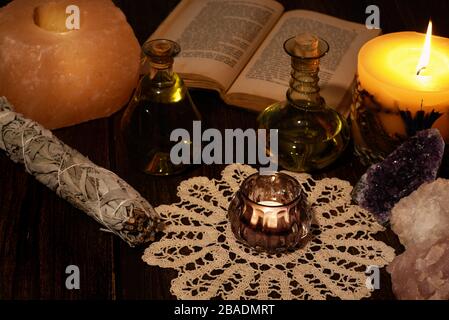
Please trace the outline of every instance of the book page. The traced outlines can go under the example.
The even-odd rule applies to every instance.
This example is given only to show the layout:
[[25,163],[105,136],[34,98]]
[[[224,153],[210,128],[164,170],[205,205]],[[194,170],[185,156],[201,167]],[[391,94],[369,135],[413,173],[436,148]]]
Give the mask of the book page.
[[[310,32],[326,40],[330,47],[329,53],[321,60],[320,69],[320,79],[321,93],[328,105],[338,108],[352,83],[356,72],[358,51],[364,43],[380,34],[380,30],[369,30],[363,25],[346,21],[315,12],[302,10],[293,10],[285,13],[271,32],[267,37],[248,64],[226,94],[231,102],[233,95],[248,95],[257,97],[255,101],[278,101],[285,100],[291,70],[290,63],[291,58],[286,54],[283,48],[284,41],[302,32]],[[260,109],[261,106],[250,106],[254,109]]]
[[174,71],[180,74],[189,86],[203,87],[215,87],[217,82],[221,90],[226,91],[246,64],[282,14],[283,6],[272,0],[183,0],[149,39],[164,38],[176,41],[181,45],[181,53],[175,60]]

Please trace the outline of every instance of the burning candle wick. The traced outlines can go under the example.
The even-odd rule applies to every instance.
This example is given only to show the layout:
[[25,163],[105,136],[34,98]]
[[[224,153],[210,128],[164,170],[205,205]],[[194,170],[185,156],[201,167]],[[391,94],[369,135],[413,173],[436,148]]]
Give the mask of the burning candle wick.
[[419,62],[418,62],[416,75],[419,76],[422,71],[427,67],[430,61],[431,47],[432,27],[432,21],[429,21],[429,24],[427,30],[424,44],[422,54],[421,54]]
[[416,75],[419,76],[421,72],[422,71],[427,68],[424,66],[418,70]]

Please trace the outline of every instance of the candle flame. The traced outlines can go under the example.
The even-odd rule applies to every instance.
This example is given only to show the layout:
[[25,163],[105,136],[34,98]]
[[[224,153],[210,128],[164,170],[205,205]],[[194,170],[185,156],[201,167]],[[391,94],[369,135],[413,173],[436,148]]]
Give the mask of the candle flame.
[[422,71],[427,67],[430,61],[431,46],[432,26],[432,21],[429,21],[429,25],[428,26],[424,44],[422,53],[418,64],[416,70],[416,74],[419,76]]

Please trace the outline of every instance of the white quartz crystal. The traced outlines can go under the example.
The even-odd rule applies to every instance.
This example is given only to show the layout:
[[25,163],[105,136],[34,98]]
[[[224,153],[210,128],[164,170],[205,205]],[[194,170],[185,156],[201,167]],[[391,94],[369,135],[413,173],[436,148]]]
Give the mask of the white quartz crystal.
[[435,243],[429,247],[411,245],[404,253],[396,257],[392,263],[386,268],[391,275],[393,291],[397,299],[418,300],[449,300],[449,238],[445,238]]
[[449,180],[443,179],[437,179],[436,181],[422,185],[415,191],[408,196],[402,199],[394,206],[390,220],[392,229],[398,236],[402,244],[407,248],[412,245],[428,247],[440,239],[449,239]]

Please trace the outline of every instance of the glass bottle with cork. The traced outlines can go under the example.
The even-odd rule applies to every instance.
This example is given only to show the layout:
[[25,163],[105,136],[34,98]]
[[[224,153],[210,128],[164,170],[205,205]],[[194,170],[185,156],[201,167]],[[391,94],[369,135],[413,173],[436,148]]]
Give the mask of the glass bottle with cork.
[[263,111],[258,118],[259,129],[278,129],[278,153],[279,165],[288,170],[299,172],[307,172],[321,169],[329,165],[337,159],[345,149],[350,139],[350,132],[346,121],[338,112],[327,106],[324,99],[320,94],[319,79],[319,69],[320,59],[329,51],[329,46],[326,41],[308,33],[302,33],[284,42],[284,49],[291,57],[291,77],[285,101],[275,103]]
[[[148,174],[155,175],[168,175],[180,173],[188,167],[184,164],[174,164],[170,159],[170,150],[178,141],[170,141],[170,136],[172,131],[179,128],[185,129],[191,133],[193,120],[201,120],[201,116],[193,102],[183,81],[172,69],[174,58],[180,51],[180,46],[174,41],[163,39],[157,39],[144,43],[143,49],[150,70],[142,78],[122,118],[121,127],[129,158],[139,169]],[[182,141],[192,147],[191,141]]]

